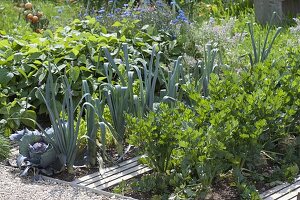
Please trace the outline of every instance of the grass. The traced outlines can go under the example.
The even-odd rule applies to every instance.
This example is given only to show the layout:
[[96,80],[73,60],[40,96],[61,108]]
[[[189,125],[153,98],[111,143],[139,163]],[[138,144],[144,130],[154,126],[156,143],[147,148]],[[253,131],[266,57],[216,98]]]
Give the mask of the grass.
[[4,160],[4,159],[8,158],[10,151],[10,144],[8,140],[8,138],[7,140],[4,136],[0,135],[0,161]]

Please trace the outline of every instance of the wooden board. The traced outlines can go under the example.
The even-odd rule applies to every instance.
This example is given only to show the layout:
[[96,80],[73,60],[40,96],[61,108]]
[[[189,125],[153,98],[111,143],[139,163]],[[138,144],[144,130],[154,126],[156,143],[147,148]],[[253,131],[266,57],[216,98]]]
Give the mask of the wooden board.
[[129,160],[127,160],[114,166],[100,170],[100,172],[97,172],[80,178],[74,181],[73,182],[73,183],[77,183],[78,184],[82,182],[86,181],[90,179],[92,179],[96,177],[102,176],[102,175],[118,168],[118,167],[122,167],[138,161],[138,159],[142,158],[144,156],[140,156],[133,158]]
[[151,168],[149,168],[144,165],[138,163],[138,159],[142,157],[143,156],[140,156],[123,162],[115,166],[108,168],[104,169],[99,172],[85,176],[74,181],[72,183],[82,186],[101,190],[117,184],[121,182],[122,181],[127,180],[134,177],[149,171],[151,171]]
[[261,194],[260,197],[264,200],[287,200],[294,199],[296,200],[297,198],[298,193],[300,193],[300,177],[299,177],[292,183],[285,183],[281,185],[275,187]]
[[99,189],[101,190],[117,184],[121,182],[122,181],[124,181],[132,178],[136,176],[140,175],[149,171],[151,171],[151,169],[146,167],[144,168],[143,168],[139,170],[128,174],[118,178],[118,179],[113,180],[104,184],[98,185],[100,186],[95,187],[95,189]]
[[138,167],[139,165],[138,163],[134,162],[132,163],[110,171],[104,174],[96,176],[91,179],[89,179],[83,182],[79,183],[80,184],[85,185],[89,185],[103,180],[110,179],[114,178],[120,174],[124,173],[124,170],[126,173],[126,170]]
[[[264,192],[259,196],[264,199],[281,190],[290,186],[292,184],[290,183],[284,183],[280,185],[279,185]],[[300,177],[299,177],[293,182],[297,182],[300,181]]]
[[280,200],[286,200],[295,199],[296,200],[297,198],[297,196],[300,191],[300,189],[298,188],[294,190],[289,192],[290,193],[287,193],[279,198],[277,199]]

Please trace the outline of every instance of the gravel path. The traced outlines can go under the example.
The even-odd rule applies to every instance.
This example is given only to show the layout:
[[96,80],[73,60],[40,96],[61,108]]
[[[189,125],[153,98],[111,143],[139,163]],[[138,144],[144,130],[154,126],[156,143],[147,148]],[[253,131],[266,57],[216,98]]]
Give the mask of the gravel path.
[[86,200],[93,199],[97,200],[120,199],[118,198],[110,197],[110,198],[93,193],[83,189],[78,188],[74,188],[68,185],[64,184],[59,184],[49,181],[33,181],[32,179],[28,178],[19,177],[19,170],[15,168],[5,166],[0,163],[0,199],[7,200],[29,200],[33,199],[46,200]]

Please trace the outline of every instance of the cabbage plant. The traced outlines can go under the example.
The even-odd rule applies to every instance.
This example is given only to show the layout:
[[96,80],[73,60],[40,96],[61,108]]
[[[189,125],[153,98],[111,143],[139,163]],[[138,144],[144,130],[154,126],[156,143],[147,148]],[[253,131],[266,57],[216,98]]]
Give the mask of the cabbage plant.
[[31,131],[27,129],[22,130],[15,133],[10,136],[10,140],[18,142],[19,146],[19,152],[20,154],[17,159],[17,165],[20,169],[24,167],[26,168],[21,172],[22,177],[23,176],[27,175],[29,170],[32,168],[40,169],[44,173],[51,175],[54,171],[59,171],[63,168],[63,164],[57,164],[60,163],[55,150],[49,140],[48,137],[52,137],[53,133],[53,129],[51,128],[44,131],[49,136],[47,137],[42,133],[37,130]]

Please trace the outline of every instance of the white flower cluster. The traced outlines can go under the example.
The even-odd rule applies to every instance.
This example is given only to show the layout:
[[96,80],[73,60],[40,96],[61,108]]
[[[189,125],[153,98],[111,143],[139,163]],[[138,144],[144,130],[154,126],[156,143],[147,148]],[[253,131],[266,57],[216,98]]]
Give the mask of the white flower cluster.
[[296,18],[294,18],[292,19],[296,22],[296,26],[294,26],[290,28],[290,32],[294,34],[299,34],[300,32],[300,19]]

